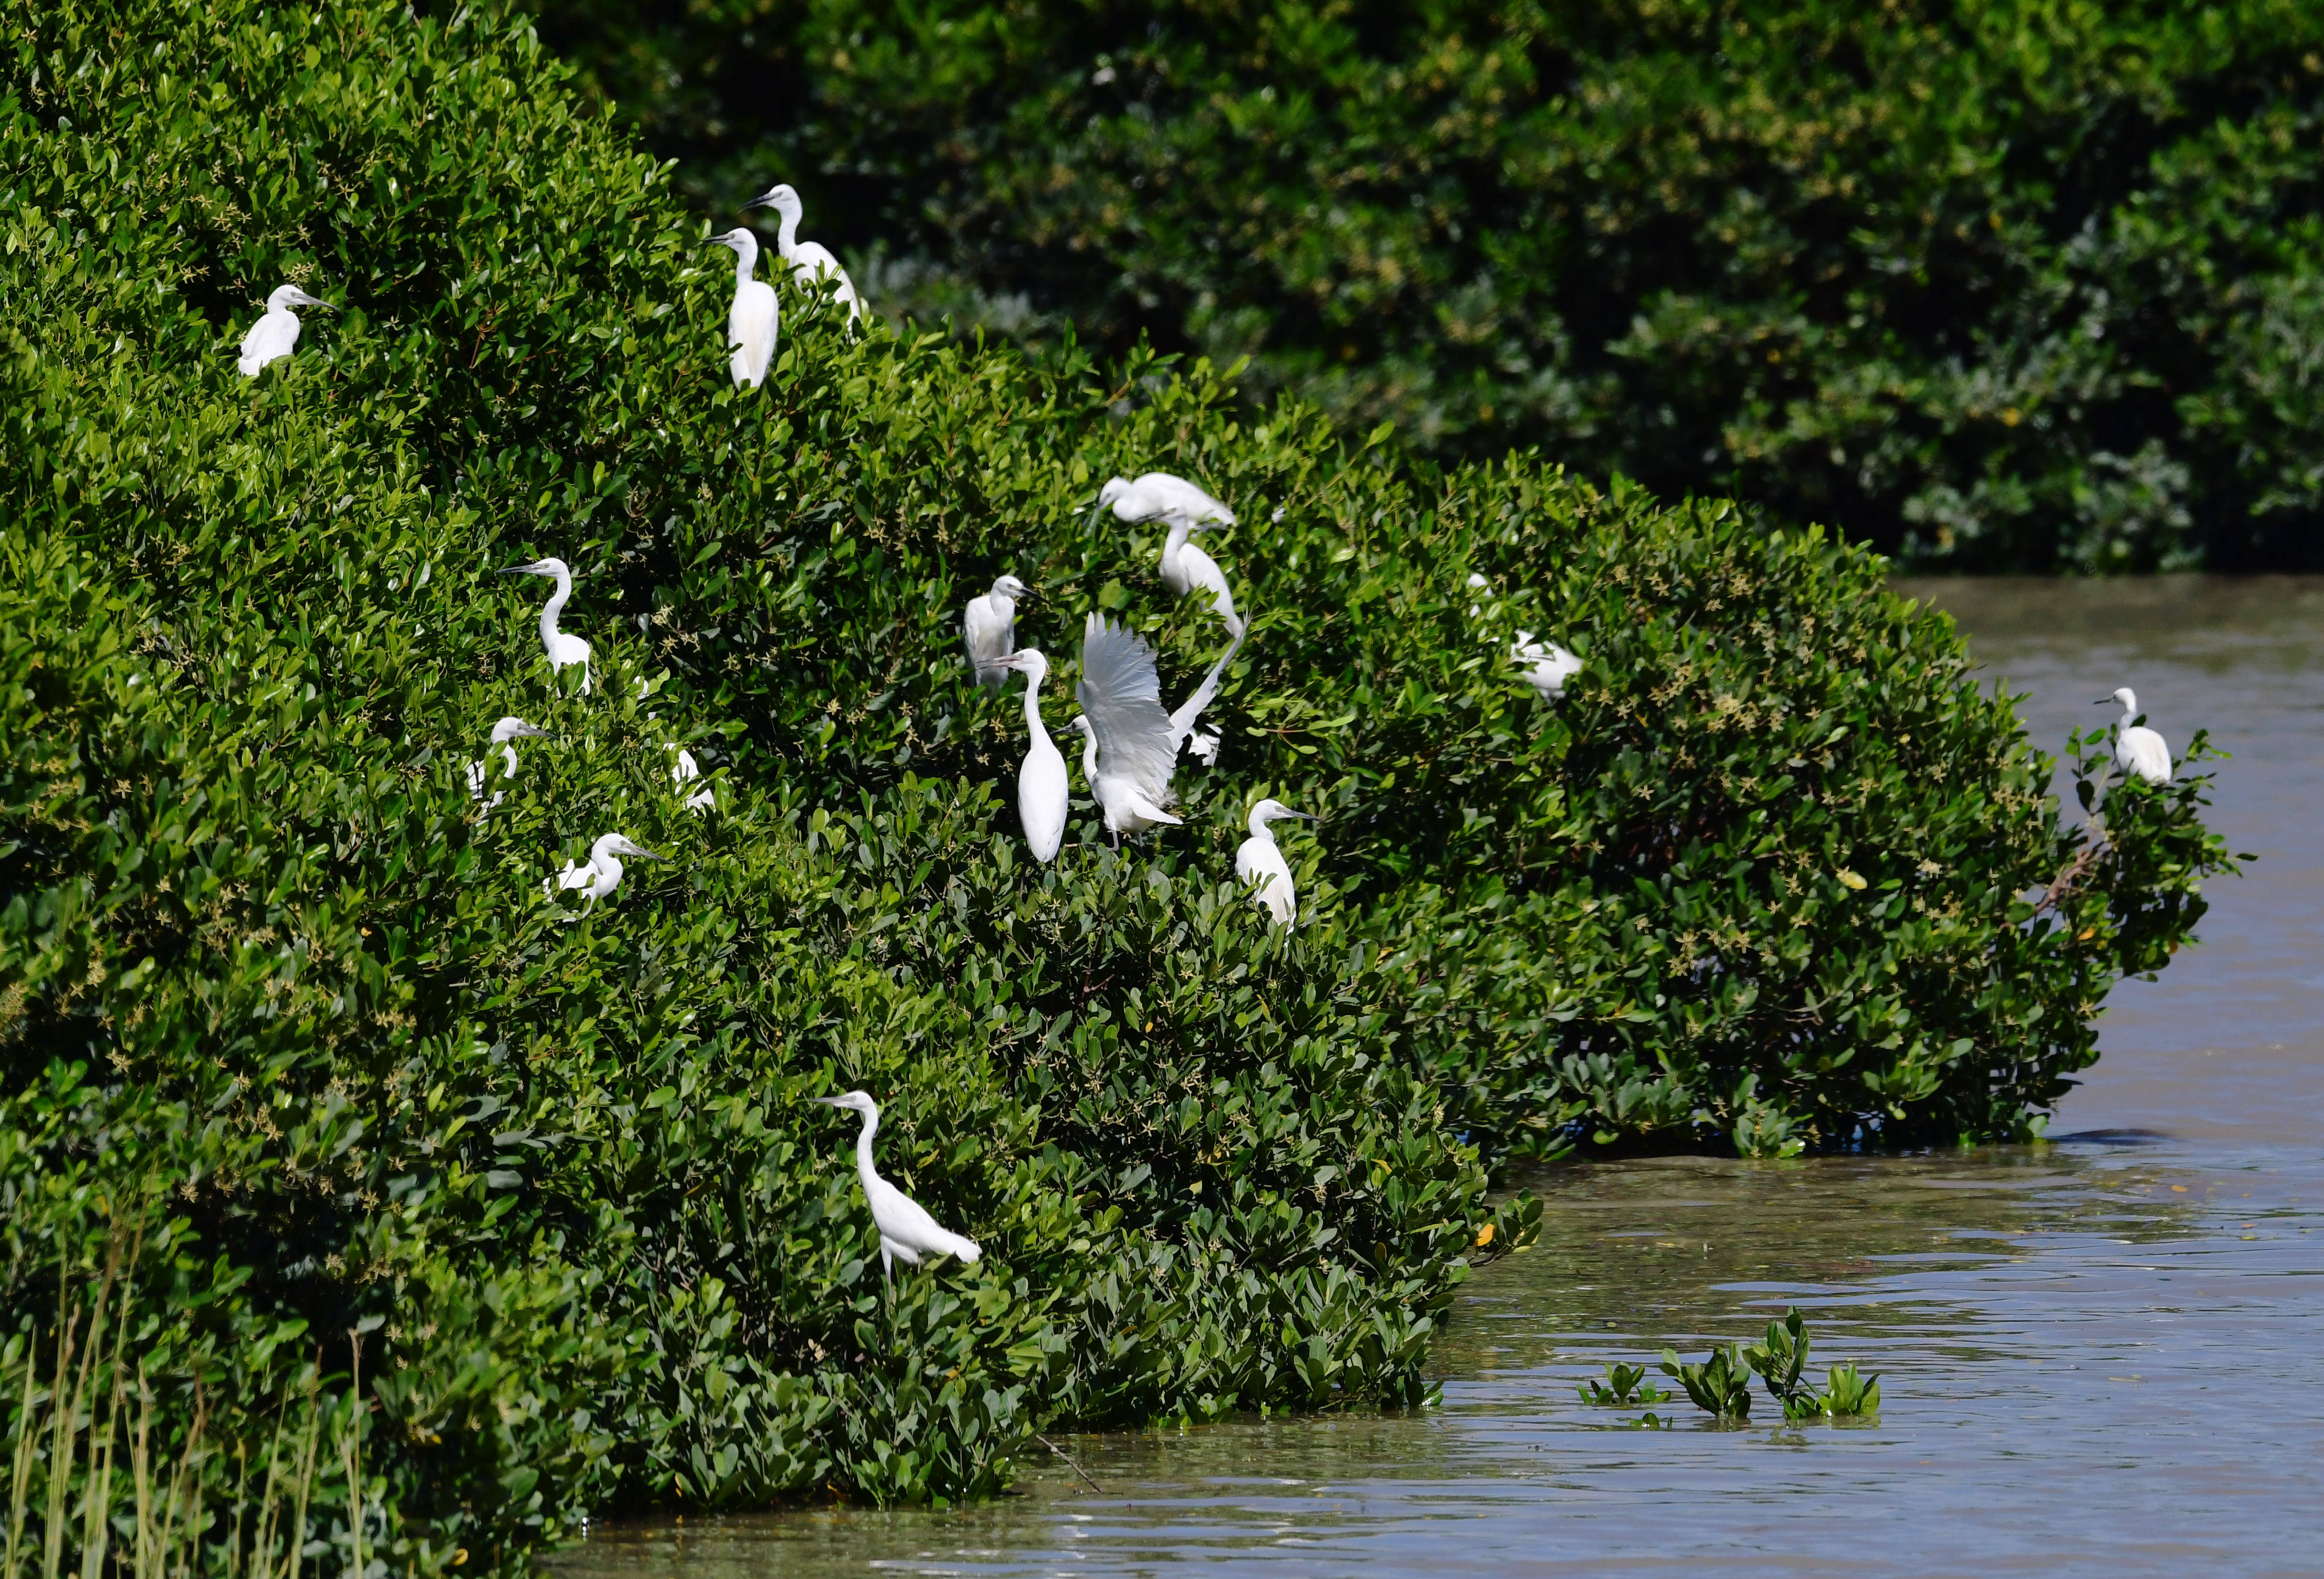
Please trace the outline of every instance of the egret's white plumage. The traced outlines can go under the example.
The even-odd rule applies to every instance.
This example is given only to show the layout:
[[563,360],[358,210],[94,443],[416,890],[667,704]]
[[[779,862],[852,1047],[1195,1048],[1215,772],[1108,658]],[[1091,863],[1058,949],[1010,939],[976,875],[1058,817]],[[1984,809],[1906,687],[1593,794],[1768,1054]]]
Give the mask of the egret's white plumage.
[[[676,752],[672,778],[681,787],[701,777],[701,769],[689,750],[673,746],[669,748]],[[699,811],[715,809],[716,800],[715,790],[707,785],[686,798],[684,804],[690,810]]]
[[1005,574],[995,580],[989,593],[968,601],[964,621],[964,640],[978,685],[996,689],[1005,685],[1010,666],[1004,661],[1014,649],[1013,621],[1016,601],[1029,590],[1015,576]]
[[1202,711],[1214,699],[1224,671],[1231,662],[1243,641],[1246,629],[1240,620],[1234,622],[1230,646],[1195,690],[1170,716],[1175,751],[1180,745],[1206,765],[1214,763],[1221,740],[1220,734],[1196,731],[1195,723]]
[[591,647],[586,640],[562,632],[558,627],[560,614],[571,596],[573,579],[569,567],[560,559],[552,557],[503,569],[497,574],[534,575],[553,578],[556,588],[540,615],[540,629],[546,655],[552,666],[552,675],[569,665],[577,664],[583,668],[582,695],[589,695]]
[[2109,702],[2120,703],[2124,709],[2116,731],[2115,760],[2124,773],[2159,785],[2172,782],[2174,769],[2171,751],[2163,738],[2154,730],[2136,724],[2138,713],[2135,691],[2124,686],[2093,705],[2105,705]]
[[[503,779],[512,779],[517,773],[518,757],[512,742],[516,738],[540,738],[547,733],[516,716],[504,716],[495,724],[490,738],[492,746],[500,748],[504,762]],[[473,799],[485,802],[485,811],[489,812],[503,802],[505,791],[495,791],[486,799],[488,759],[468,761],[465,766],[466,780]]]
[[609,896],[619,886],[625,870],[622,856],[658,861],[665,858],[647,850],[616,832],[600,836],[593,845],[589,861],[579,865],[569,861],[558,875],[544,880],[544,893],[553,897],[560,890],[579,890],[586,900],[584,913],[594,908],[595,903]]
[[837,298],[846,306],[851,324],[859,318],[862,310],[861,298],[835,254],[819,243],[798,242],[797,234],[803,213],[801,199],[788,184],[779,184],[744,206],[745,209],[771,206],[780,216],[778,245],[779,253],[802,282],[811,287],[821,278],[835,279]]
[[1182,739],[1160,702],[1155,649],[1127,628],[1094,613],[1087,617],[1082,650],[1082,677],[1076,689],[1092,748],[1084,752],[1084,767],[1109,830],[1117,835],[1182,822],[1167,812],[1170,779]]
[[1269,824],[1284,818],[1315,821],[1312,815],[1295,811],[1274,799],[1263,799],[1251,808],[1247,823],[1250,837],[1237,849],[1236,873],[1239,880],[1253,887],[1252,899],[1270,912],[1277,923],[1288,927],[1297,914],[1294,879]]
[[810,1101],[858,1112],[863,1117],[856,1145],[859,1180],[880,1235],[884,1280],[891,1276],[892,1262],[898,1259],[917,1266],[927,1256],[951,1255],[968,1264],[981,1260],[981,1248],[973,1241],[940,1227],[924,1208],[879,1175],[873,1161],[873,1143],[880,1123],[880,1108],[865,1092],[857,1089],[837,1097],[812,1097]]
[[1245,623],[1235,609],[1231,592],[1222,569],[1204,551],[1189,541],[1192,533],[1235,524],[1234,512],[1198,486],[1169,473],[1149,473],[1132,481],[1115,476],[1101,489],[1100,508],[1111,507],[1118,519],[1132,524],[1160,520],[1167,532],[1158,570],[1167,588],[1182,597],[1200,589],[1212,593],[1214,608],[1235,638],[1241,636]]
[[1006,656],[1001,664],[1028,676],[1023,705],[1030,742],[1019,773],[1019,799],[1020,820],[1028,846],[1038,859],[1045,863],[1054,859],[1060,847],[1068,811],[1069,782],[1065,759],[1043,724],[1038,709],[1038,691],[1048,672],[1046,657],[1038,649],[1028,647]]
[[267,298],[267,310],[252,326],[243,340],[238,359],[238,369],[244,377],[255,377],[266,364],[290,355],[300,337],[301,326],[292,307],[331,308],[331,304],[290,284],[278,286]]
[[[1509,661],[1525,668],[1524,679],[1546,701],[1562,700],[1566,682],[1584,666],[1583,660],[1556,642],[1537,640],[1533,632],[1519,629],[1508,651]],[[1489,592],[1491,583],[1480,574],[1471,572],[1466,579],[1471,591]],[[1479,604],[1471,604],[1468,614],[1473,619],[1482,618],[1484,610]]]
[[729,247],[736,255],[735,292],[730,312],[727,339],[730,349],[730,372],[736,389],[762,385],[779,337],[779,305],[773,286],[752,278],[759,250],[758,239],[752,231],[741,227],[712,239],[708,244]]

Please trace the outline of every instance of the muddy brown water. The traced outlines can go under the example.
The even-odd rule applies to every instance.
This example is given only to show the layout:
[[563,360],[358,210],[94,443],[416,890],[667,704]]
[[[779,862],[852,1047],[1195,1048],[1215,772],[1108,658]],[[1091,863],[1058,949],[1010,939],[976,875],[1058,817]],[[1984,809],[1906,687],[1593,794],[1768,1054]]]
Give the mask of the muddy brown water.
[[[1688,1574],[2324,1574],[2324,580],[2179,580],[2114,584],[1902,583],[1956,615],[1988,677],[2005,676],[2045,748],[2107,715],[2089,701],[2127,683],[2176,750],[2200,725],[2234,757],[2218,767],[2217,827],[2256,862],[2212,886],[2202,940],[2157,981],[2118,987],[2102,1020],[2103,1060],[2063,1106],[2052,1144],[1924,1155],[1757,1162],[1680,1158],[1552,1170],[1526,1181],[1546,1199],[1543,1241],[1471,1281],[1433,1358],[1443,1405],[1397,1415],[1280,1418],[1062,1439],[1104,1490],[1098,1494],[1054,1461],[1030,1463],[1017,1496],[948,1513],[848,1509],[605,1528],[550,1563],[557,1579],[748,1579],[868,1574],[1394,1575]],[[1666,1431],[1629,1425],[1642,1411],[1585,1407],[1575,1385],[1602,1364],[1748,1335],[1790,1303],[1813,1322],[1816,1363],[1849,1359],[1883,1373],[1884,1409],[1870,1424],[1719,1428],[1678,1400]]]

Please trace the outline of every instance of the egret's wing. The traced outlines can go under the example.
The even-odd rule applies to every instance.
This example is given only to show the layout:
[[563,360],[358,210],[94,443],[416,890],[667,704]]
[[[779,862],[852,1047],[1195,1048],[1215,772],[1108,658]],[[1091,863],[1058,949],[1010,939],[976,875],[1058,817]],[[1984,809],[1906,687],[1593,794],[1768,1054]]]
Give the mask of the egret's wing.
[[300,335],[300,325],[294,313],[270,311],[262,317],[246,334],[242,345],[239,362],[240,370],[246,375],[254,375],[263,366],[291,353]]
[[728,337],[732,348],[731,371],[736,386],[762,384],[778,337],[779,306],[773,289],[762,281],[752,280],[739,284],[730,313]]
[[1165,513],[1176,516],[1192,524],[1210,522],[1233,526],[1238,519],[1227,506],[1191,482],[1168,473],[1151,473],[1136,479],[1136,486]]
[[1173,757],[1192,732],[1199,714],[1215,697],[1225,668],[1231,662],[1243,641],[1244,629],[1236,629],[1227,649],[1196,689],[1169,717]]
[[921,1253],[950,1254],[972,1262],[982,1253],[973,1243],[938,1226],[924,1207],[881,1178],[870,1199],[875,1222],[883,1237],[893,1244],[897,1252],[917,1265]]
[[1155,651],[1134,632],[1093,612],[1086,620],[1082,656],[1082,677],[1075,692],[1098,747],[1101,771],[1110,776],[1119,775],[1139,785],[1155,803],[1166,802],[1179,741],[1170,716],[1161,709]]

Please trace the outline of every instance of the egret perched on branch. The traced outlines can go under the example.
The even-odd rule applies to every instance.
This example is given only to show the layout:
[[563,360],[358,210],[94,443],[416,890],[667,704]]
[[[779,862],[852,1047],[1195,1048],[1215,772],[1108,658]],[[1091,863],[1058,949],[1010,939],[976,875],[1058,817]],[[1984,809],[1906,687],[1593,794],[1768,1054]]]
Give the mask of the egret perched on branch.
[[778,245],[780,255],[789,264],[795,276],[811,288],[823,277],[835,278],[837,298],[846,306],[851,324],[860,318],[862,302],[837,258],[819,243],[800,243],[796,239],[803,211],[801,201],[795,189],[787,184],[779,184],[744,205],[744,210],[771,206],[780,217]]
[[595,840],[587,864],[567,862],[561,874],[544,880],[544,892],[553,898],[558,890],[579,890],[586,895],[585,915],[599,900],[608,897],[620,886],[624,871],[622,856],[660,862],[664,858],[638,846],[621,834],[608,833]]
[[736,281],[727,332],[732,381],[737,389],[762,385],[777,342],[779,311],[773,286],[752,278],[759,252],[758,238],[750,229],[738,227],[706,243],[729,247],[736,255]]
[[582,695],[590,694],[590,645],[584,639],[560,632],[558,620],[571,594],[573,580],[569,568],[562,559],[551,557],[520,565],[502,568],[497,574],[535,575],[554,578],[555,591],[540,615],[540,628],[545,652],[552,666],[552,675],[569,665],[578,664],[583,669]]
[[1248,820],[1249,838],[1237,849],[1236,877],[1249,886],[1257,880],[1252,898],[1269,911],[1277,923],[1288,927],[1296,915],[1296,890],[1293,877],[1269,824],[1284,818],[1317,821],[1313,815],[1295,811],[1272,798],[1261,800],[1251,808]]
[[1065,759],[1043,724],[1038,709],[1038,691],[1048,672],[1046,657],[1038,649],[1028,647],[1002,657],[1000,665],[1028,675],[1023,705],[1030,739],[1019,775],[1019,799],[1020,820],[1028,846],[1038,859],[1045,863],[1054,859],[1059,849],[1067,815],[1069,783]]
[[925,1209],[880,1176],[873,1162],[872,1143],[880,1124],[880,1109],[867,1093],[856,1089],[841,1096],[809,1098],[812,1102],[856,1111],[864,1116],[857,1143],[857,1164],[860,1182],[880,1234],[884,1281],[890,1279],[893,1261],[899,1258],[912,1265],[920,1265],[925,1256],[951,1255],[968,1264],[981,1260],[981,1249],[974,1242],[939,1227]]
[[[491,744],[501,748],[504,762],[503,779],[512,779],[517,773],[518,758],[512,741],[518,738],[542,738],[547,732],[515,716],[503,716],[491,731]],[[488,760],[470,760],[466,765],[466,774],[472,799],[484,801],[488,773]],[[495,791],[484,806],[487,812],[502,803],[505,792]]]
[[1188,540],[1192,533],[1235,524],[1237,519],[1228,507],[1194,484],[1168,473],[1150,473],[1131,481],[1118,477],[1107,481],[1100,494],[1100,508],[1111,507],[1119,519],[1133,524],[1158,520],[1168,529],[1159,567],[1165,586],[1181,597],[1200,589],[1213,593],[1214,606],[1233,637],[1241,636],[1245,622],[1236,610],[1227,581],[1215,561]]
[[290,355],[300,337],[301,326],[292,307],[329,308],[333,305],[290,284],[279,285],[267,298],[267,310],[244,335],[238,358],[239,372],[247,378],[256,376],[266,364]]
[[[677,752],[673,770],[673,779],[681,787],[701,777],[701,771],[696,761],[689,751],[680,747],[667,748]],[[697,811],[715,809],[716,803],[715,792],[710,787],[706,786],[687,798],[684,803],[687,809]]]
[[2126,774],[2158,785],[2172,782],[2173,768],[2172,755],[2165,740],[2157,731],[2136,723],[2138,713],[2135,692],[2127,686],[2116,690],[2109,698],[2098,700],[2094,705],[2119,702],[2125,710],[2117,726],[2114,760]]
[[1028,592],[1026,584],[1010,574],[998,577],[987,594],[969,600],[964,623],[965,645],[979,686],[999,689],[1005,685],[1009,666],[1004,661],[1014,649],[1013,621],[1016,600]]

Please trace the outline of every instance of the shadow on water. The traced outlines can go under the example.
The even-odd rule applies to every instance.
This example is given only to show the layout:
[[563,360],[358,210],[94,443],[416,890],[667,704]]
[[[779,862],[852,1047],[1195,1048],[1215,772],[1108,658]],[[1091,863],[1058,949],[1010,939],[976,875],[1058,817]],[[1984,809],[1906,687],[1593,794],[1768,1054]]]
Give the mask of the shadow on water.
[[[1462,1291],[1433,1357],[1442,1404],[1394,1414],[1262,1419],[1060,1439],[1104,1489],[1097,1494],[1046,1455],[1028,1463],[1019,1495],[944,1514],[842,1508],[607,1528],[549,1564],[560,1579],[726,1579],[850,1574],[1139,1574],[1184,1570],[1277,1575],[1724,1574],[2313,1574],[2324,1491],[2324,843],[2310,838],[2311,786],[2324,780],[2324,579],[2320,580],[1923,583],[1904,589],[1954,610],[1987,674],[2030,695],[2022,711],[2044,749],[2099,718],[2089,699],[2127,683],[2174,746],[2201,724],[2227,749],[2214,802],[2230,848],[2259,854],[2246,876],[2215,886],[2204,939],[2155,984],[2126,983],[2102,1020],[2103,1060],[2065,1105],[2054,1144],[1946,1153],[1759,1162],[1674,1157],[1550,1170],[1522,1181],[1545,1198],[1540,1244],[1480,1270]],[[1813,1324],[1812,1376],[1840,1360],[1882,1372],[1884,1413],[1860,1425],[1716,1427],[1678,1398],[1673,1430],[1638,1428],[1639,1410],[1587,1407],[1575,1387],[1602,1365],[1753,1335],[1794,1303]]]

